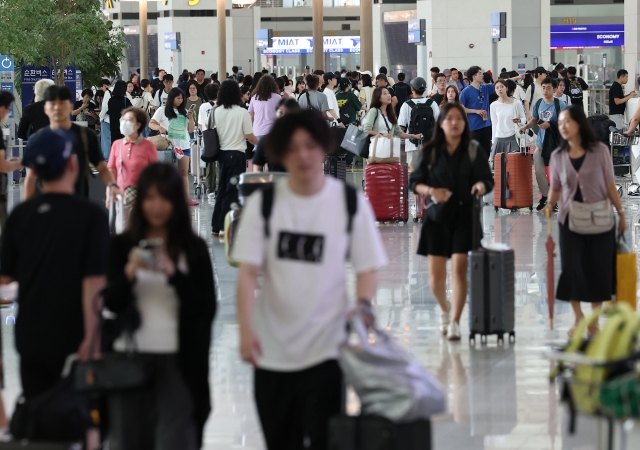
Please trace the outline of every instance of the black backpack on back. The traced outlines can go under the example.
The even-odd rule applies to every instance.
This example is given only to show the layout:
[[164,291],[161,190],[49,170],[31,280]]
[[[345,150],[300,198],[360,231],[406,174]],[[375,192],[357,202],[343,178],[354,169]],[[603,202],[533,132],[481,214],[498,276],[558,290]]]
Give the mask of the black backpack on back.
[[[431,107],[433,100],[428,98],[427,101],[423,103],[417,103],[412,100],[406,102],[411,108],[410,119],[408,129],[408,134],[422,134],[423,137],[422,141],[428,141],[432,137],[436,122],[433,111]],[[415,145],[419,144],[420,140],[413,139],[409,140]]]

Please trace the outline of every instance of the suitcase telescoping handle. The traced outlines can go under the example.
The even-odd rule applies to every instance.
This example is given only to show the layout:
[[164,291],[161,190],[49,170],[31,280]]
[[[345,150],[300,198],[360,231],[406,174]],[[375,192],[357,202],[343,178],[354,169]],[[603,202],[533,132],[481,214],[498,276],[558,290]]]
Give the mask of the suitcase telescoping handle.
[[482,217],[482,200],[481,196],[476,195],[473,200],[472,223],[472,249],[476,250],[482,247],[481,242],[483,236]]

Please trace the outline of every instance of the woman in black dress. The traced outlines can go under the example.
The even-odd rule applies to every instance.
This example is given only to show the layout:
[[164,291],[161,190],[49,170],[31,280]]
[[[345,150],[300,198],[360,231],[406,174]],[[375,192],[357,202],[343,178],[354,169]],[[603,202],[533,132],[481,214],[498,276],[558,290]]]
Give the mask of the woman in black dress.
[[[559,279],[556,294],[557,299],[571,302],[576,324],[583,318],[580,302],[590,302],[594,309],[601,307],[603,301],[609,301],[616,292],[615,280],[616,260],[615,239],[616,235],[615,224],[611,224],[610,230],[596,234],[582,234],[570,229],[570,206],[572,202],[589,203],[608,202],[607,208],[611,213],[611,203],[615,206],[619,216],[618,235],[622,235],[626,229],[626,221],[620,198],[615,183],[613,166],[609,149],[597,139],[588,121],[582,108],[572,105],[560,112],[558,126],[562,139],[559,149],[552,154],[549,165],[551,182],[550,196],[544,211],[548,218],[559,201],[559,212],[558,219],[560,234],[559,244],[560,248],[562,272]],[[589,334],[594,334],[598,329],[596,324],[589,328]],[[575,326],[569,330],[569,335],[573,333]]]
[[[119,80],[114,85],[112,94],[107,106],[108,108],[108,113],[110,120],[110,124],[111,142],[113,142],[124,137],[120,130],[120,119],[124,110],[132,106],[133,106],[130,100],[126,97],[127,89],[127,82]],[[102,132],[109,132],[106,130],[102,130]]]
[[[441,109],[432,140],[424,145],[418,165],[410,177],[410,187],[415,193],[429,198],[418,248],[418,254],[428,256],[430,287],[441,308],[440,330],[450,340],[460,340],[459,323],[467,296],[467,270],[468,254],[474,243],[473,222],[480,219],[473,216],[474,196],[481,196],[493,189],[493,179],[485,151],[477,142],[471,140],[471,134],[465,111],[459,103],[447,103]],[[452,258],[452,280],[453,288],[452,305],[446,300],[447,259]]]

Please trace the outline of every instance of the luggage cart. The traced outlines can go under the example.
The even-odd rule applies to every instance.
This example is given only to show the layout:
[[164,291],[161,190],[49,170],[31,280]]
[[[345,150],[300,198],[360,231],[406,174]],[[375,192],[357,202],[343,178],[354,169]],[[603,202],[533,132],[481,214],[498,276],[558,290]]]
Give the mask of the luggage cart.
[[194,141],[191,146],[191,172],[194,179],[194,193],[198,200],[207,194],[207,188],[203,171],[206,167],[206,165],[201,159],[201,153],[203,148],[202,133],[197,127],[194,132]]

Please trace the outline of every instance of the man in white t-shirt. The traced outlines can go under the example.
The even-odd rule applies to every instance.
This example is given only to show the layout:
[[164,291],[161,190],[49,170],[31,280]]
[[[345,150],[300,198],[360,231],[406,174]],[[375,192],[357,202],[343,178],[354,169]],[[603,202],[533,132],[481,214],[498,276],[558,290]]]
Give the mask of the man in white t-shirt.
[[152,105],[155,110],[166,105],[166,101],[168,97],[168,95],[171,90],[173,86],[174,80],[172,74],[165,74],[163,80],[164,89],[158,91],[154,97],[153,103]]
[[330,123],[337,122],[339,126],[344,127],[344,125],[339,122],[340,115],[339,108],[335,93],[335,89],[338,81],[338,79],[333,72],[329,72],[324,75],[324,79],[326,87],[323,91],[323,93],[327,98],[329,108],[328,113],[335,120],[331,120]]
[[543,98],[542,86],[542,82],[547,76],[547,72],[543,67],[539,67],[535,69],[533,74],[534,78],[534,82],[526,90],[524,103],[525,107],[525,111],[527,116],[527,121],[531,120],[532,114],[531,107],[537,103],[537,101]]
[[[420,134],[420,130],[409,130],[411,119],[411,113],[414,107],[418,104],[429,102],[433,113],[434,119],[436,122],[439,115],[439,107],[433,100],[425,98],[424,95],[427,88],[427,82],[421,77],[415,77],[410,83],[412,92],[411,99],[402,105],[398,119],[398,124],[404,132],[411,133]],[[411,140],[405,140],[405,149],[407,156],[407,163],[409,167],[408,171],[412,172],[417,163],[420,152],[417,144],[411,142]],[[432,136],[423,136],[424,141],[429,140]]]
[[[250,196],[244,207],[232,254],[233,259],[240,263],[237,286],[237,311],[240,330],[241,358],[255,366],[254,383],[256,405],[268,450],[277,450],[293,448],[326,449],[329,418],[340,412],[342,401],[342,374],[337,361],[341,344],[345,342],[347,317],[352,304],[347,287],[347,273],[352,267],[356,274],[357,298],[366,322],[371,321],[370,302],[377,289],[377,269],[386,264],[387,260],[371,206],[364,196],[352,187],[334,178],[324,176],[321,167],[331,146],[329,128],[317,111],[303,111],[296,114],[287,114],[275,122],[270,134],[261,141],[269,157],[286,167],[289,177]],[[260,273],[264,276],[257,298],[255,294]]]

